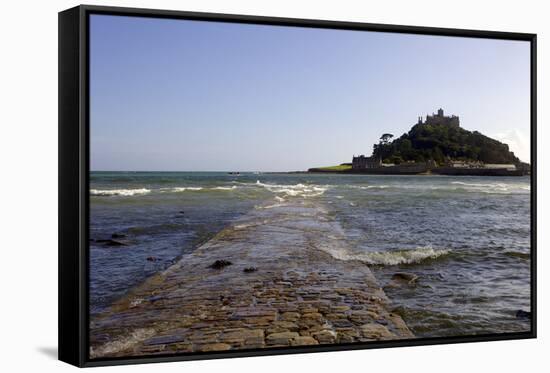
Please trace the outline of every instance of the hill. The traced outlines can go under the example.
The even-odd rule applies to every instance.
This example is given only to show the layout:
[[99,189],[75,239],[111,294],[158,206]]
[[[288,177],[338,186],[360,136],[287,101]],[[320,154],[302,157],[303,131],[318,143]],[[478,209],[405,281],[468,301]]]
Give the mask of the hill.
[[457,126],[445,124],[423,123],[419,122],[411,128],[409,132],[392,141],[393,135],[389,134],[382,135],[379,143],[374,145],[373,158],[380,159],[385,163],[393,163],[397,164],[407,161],[423,162],[434,159],[438,164],[442,164],[449,160],[478,161],[491,164],[519,164],[520,160],[509,149],[508,145],[484,135],[477,131],[469,131]]

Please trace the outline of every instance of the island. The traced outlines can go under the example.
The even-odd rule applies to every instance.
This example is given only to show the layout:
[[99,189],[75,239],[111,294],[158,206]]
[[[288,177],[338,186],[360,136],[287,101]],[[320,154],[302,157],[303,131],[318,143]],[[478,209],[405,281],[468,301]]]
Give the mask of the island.
[[484,135],[477,131],[470,131],[460,127],[460,119],[457,115],[446,116],[441,108],[437,112],[424,118],[419,116],[417,122],[408,132],[396,139],[391,133],[383,133],[378,144],[374,144],[371,156],[360,155],[352,157],[352,162],[334,166],[309,168],[308,173],[343,173],[409,175],[429,174],[450,175],[489,176],[522,176],[530,174],[530,164],[521,161],[510,149],[508,145]]

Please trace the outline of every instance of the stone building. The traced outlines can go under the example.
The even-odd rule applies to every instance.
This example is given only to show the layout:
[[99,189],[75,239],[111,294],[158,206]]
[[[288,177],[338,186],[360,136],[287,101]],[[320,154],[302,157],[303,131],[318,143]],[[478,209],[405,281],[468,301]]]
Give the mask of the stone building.
[[422,116],[418,117],[418,124],[429,124],[438,125],[442,124],[457,127],[459,127],[459,117],[455,115],[449,116],[444,116],[444,111],[441,107],[436,113],[432,113],[432,115],[427,115],[424,123]]
[[353,156],[352,163],[352,169],[378,168],[382,166],[382,163],[380,159],[376,159],[373,157],[367,157],[363,155],[359,155],[361,156]]

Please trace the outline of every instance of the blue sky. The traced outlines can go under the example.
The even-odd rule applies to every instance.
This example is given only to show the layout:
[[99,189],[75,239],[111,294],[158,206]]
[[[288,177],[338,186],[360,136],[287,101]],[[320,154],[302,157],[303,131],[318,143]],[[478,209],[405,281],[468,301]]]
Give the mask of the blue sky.
[[409,130],[419,116],[444,108],[446,113],[460,115],[462,128],[478,131],[507,143],[520,159],[529,161],[530,111],[529,42],[253,25],[98,15],[92,15],[90,25],[90,96],[91,170],[225,171],[288,171],[349,162],[354,154],[369,154],[382,133],[389,132],[398,136]]

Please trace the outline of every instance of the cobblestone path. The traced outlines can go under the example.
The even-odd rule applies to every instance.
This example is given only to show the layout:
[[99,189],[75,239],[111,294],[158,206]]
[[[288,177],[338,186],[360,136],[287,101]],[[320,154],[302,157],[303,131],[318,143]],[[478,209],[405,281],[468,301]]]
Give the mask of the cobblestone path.
[[[389,301],[366,264],[357,261],[336,259],[328,252],[344,249],[347,243],[341,228],[317,202],[302,199],[294,202],[256,209],[166,270],[153,276],[114,304],[106,311],[90,321],[90,358],[168,354],[204,351],[216,351],[359,342],[414,337],[400,317],[388,311]],[[215,261],[229,261],[231,265],[222,262],[212,268]]]

